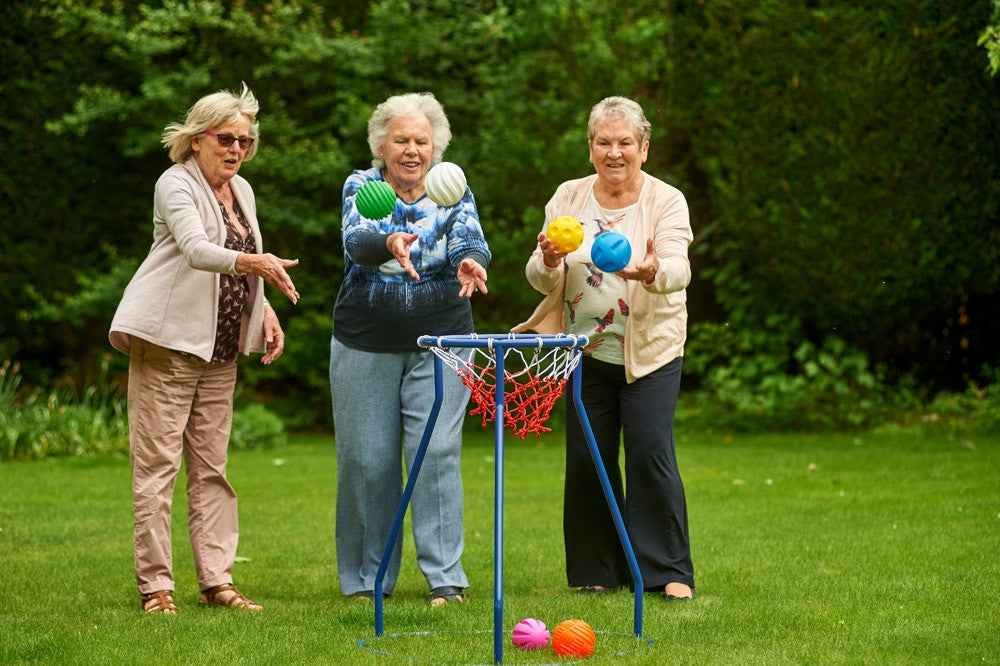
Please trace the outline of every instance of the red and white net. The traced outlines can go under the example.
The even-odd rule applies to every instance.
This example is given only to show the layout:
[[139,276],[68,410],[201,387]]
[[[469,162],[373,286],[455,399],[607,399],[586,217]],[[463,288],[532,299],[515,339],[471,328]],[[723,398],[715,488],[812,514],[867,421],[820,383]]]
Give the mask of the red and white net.
[[504,426],[523,439],[530,433],[537,435],[552,430],[545,425],[557,400],[561,397],[573,371],[579,363],[580,356],[574,346],[541,348],[535,347],[472,347],[468,361],[451,348],[437,347],[430,348],[443,362],[454,370],[463,383],[470,389],[472,406],[468,414],[481,416],[483,426],[496,421],[496,354],[502,353],[504,361]]

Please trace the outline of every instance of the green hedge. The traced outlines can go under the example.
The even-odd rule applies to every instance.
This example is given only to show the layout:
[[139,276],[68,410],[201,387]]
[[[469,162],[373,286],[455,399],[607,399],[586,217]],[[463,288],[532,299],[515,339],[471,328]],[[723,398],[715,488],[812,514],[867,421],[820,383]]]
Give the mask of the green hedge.
[[[248,81],[262,102],[260,153],[243,171],[255,187],[267,250],[302,261],[292,274],[303,297],[297,306],[273,299],[289,337],[285,356],[272,366],[244,363],[247,386],[276,400],[274,407],[292,427],[330,423],[326,370],[333,301],[341,280],[340,191],[349,170],[369,164],[364,127],[374,105],[392,93],[429,88],[445,103],[456,135],[446,157],[464,166],[494,254],[489,295],[474,300],[479,331],[498,332],[525,318],[537,300],[521,270],[542,220],[542,206],[560,181],[589,172],[584,127],[590,106],[605,95],[625,94],[642,102],[654,126],[647,171],[681,187],[691,204],[694,231],[689,386],[715,392],[737,375],[752,394],[776,385],[784,406],[762,407],[763,419],[796,412],[795,385],[818,385],[796,353],[817,357],[832,345],[843,348],[856,377],[874,372],[880,393],[914,388],[918,396],[987,385],[990,369],[999,367],[1000,290],[998,81],[989,75],[997,16],[988,3],[930,0],[862,7],[846,2],[715,0],[710,2],[562,0],[543,2],[382,1],[338,6],[312,0],[141,3],[129,2],[14,2],[4,17],[0,111],[8,146],[0,176],[0,207],[14,223],[0,238],[0,299],[14,316],[0,318],[0,358],[19,359],[26,382],[43,387],[69,376],[77,385],[107,350],[106,330],[122,288],[148,249],[152,184],[169,162],[158,141],[161,130],[202,94]],[[711,349],[722,326],[737,357]],[[111,372],[124,373],[126,358],[111,360]]]

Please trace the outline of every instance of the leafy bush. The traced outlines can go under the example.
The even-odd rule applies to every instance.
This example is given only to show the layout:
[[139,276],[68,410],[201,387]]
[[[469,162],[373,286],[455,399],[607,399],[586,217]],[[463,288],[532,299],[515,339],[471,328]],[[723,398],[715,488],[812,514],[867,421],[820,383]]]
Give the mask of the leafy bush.
[[76,456],[101,453],[122,453],[128,451],[128,429],[124,399],[114,396],[103,381],[91,386],[78,398],[69,390],[57,390],[46,393],[38,391],[19,391],[21,380],[18,365],[6,360],[0,370],[0,460],[39,459],[51,456]]
[[980,383],[970,382],[964,391],[939,393],[918,408],[905,411],[888,427],[896,426],[910,431],[924,433],[940,432],[950,436],[964,436],[975,433],[991,434],[1000,430],[1000,368],[984,367],[980,373],[987,381]]
[[[19,364],[7,360],[0,367],[0,460],[35,460],[44,458],[106,454],[128,455],[129,439],[126,399],[115,392],[107,379],[108,355],[102,363],[102,375],[78,396],[71,390],[57,390],[46,393],[35,390],[22,390]],[[235,410],[230,445],[232,449],[253,449],[283,444],[288,440],[284,425],[280,418],[259,404],[254,404]]]
[[230,450],[244,450],[270,447],[285,444],[287,440],[287,436],[283,422],[279,417],[260,404],[252,404],[248,406],[234,411],[232,428],[230,440]]
[[685,358],[685,369],[696,385],[687,402],[693,405],[693,411],[684,415],[716,427],[739,430],[800,429],[856,427],[880,421],[886,414],[885,390],[878,371],[871,369],[864,354],[837,336],[826,336],[818,346],[800,336],[798,322],[775,316],[768,318],[766,329],[736,329],[726,324],[707,322],[694,325]]
[[[725,0],[695,3],[585,0],[485,3],[384,0],[368,3],[230,2],[14,2],[0,37],[5,71],[0,107],[8,148],[0,175],[0,207],[12,219],[33,221],[0,239],[0,300],[14,316],[0,318],[0,356],[21,359],[26,381],[42,387],[53,377],[77,376],[78,360],[107,345],[107,323],[127,279],[148,250],[151,185],[169,163],[160,143],[161,130],[201,94],[247,81],[262,101],[260,154],[242,169],[256,190],[265,249],[302,260],[292,273],[303,299],[295,306],[278,297],[273,303],[289,335],[285,359],[244,375],[253,390],[287,398],[273,407],[294,427],[329,424],[325,361],[332,307],[344,268],[339,232],[340,189],[350,170],[370,163],[364,128],[374,104],[397,91],[432,90],[447,108],[455,137],[445,157],[465,168],[491,244],[490,293],[473,301],[479,332],[502,332],[528,315],[539,297],[523,279],[523,265],[542,221],[542,206],[560,181],[589,173],[584,128],[589,107],[604,95],[625,94],[641,102],[654,126],[646,171],[679,186],[689,201],[696,240],[691,250],[696,279],[689,293],[692,317],[769,331],[768,319],[778,314],[797,321],[794,338],[739,351],[751,355],[713,377],[740,406],[771,413],[817,390],[820,399],[850,379],[868,393],[866,372],[894,385],[914,376],[927,388],[962,391],[982,365],[998,366],[1000,270],[1000,134],[996,130],[1000,4],[949,0],[879,3]],[[875,405],[844,404],[847,423],[865,422]]]

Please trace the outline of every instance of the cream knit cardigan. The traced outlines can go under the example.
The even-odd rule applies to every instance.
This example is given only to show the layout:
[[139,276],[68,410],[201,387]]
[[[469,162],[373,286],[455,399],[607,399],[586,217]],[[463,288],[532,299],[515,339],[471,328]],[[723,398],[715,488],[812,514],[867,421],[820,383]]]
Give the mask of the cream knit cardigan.
[[[626,378],[630,383],[682,355],[686,337],[687,317],[685,289],[692,276],[686,249],[693,240],[687,204],[681,192],[668,184],[644,173],[644,182],[639,194],[637,214],[628,237],[633,253],[633,261],[640,260],[645,252],[646,238],[653,238],[659,265],[653,284],[644,285],[634,279],[626,281],[630,314],[626,321],[624,348]],[[519,333],[529,330],[544,334],[564,333],[565,272],[562,264],[552,269],[545,265],[541,250],[536,246],[524,269],[530,285],[546,296],[528,320],[514,327],[511,332]],[[553,219],[560,216],[579,218],[597,180],[595,175],[562,183],[546,206],[544,230]]]
[[[108,338],[115,348],[129,354],[132,335],[167,348],[191,353],[206,361],[211,360],[217,328],[220,273],[236,274],[235,263],[238,251],[224,248],[226,229],[220,208],[210,186],[192,157],[183,164],[176,164],[162,174],[154,187],[153,242],[148,254],[128,284],[112,321]],[[250,289],[249,306],[244,312],[238,349],[245,354],[265,352],[263,326],[265,301],[261,277],[250,274],[248,280]],[[238,175],[229,180],[234,194],[246,216],[258,245],[257,252],[263,252],[253,192],[248,182]]]

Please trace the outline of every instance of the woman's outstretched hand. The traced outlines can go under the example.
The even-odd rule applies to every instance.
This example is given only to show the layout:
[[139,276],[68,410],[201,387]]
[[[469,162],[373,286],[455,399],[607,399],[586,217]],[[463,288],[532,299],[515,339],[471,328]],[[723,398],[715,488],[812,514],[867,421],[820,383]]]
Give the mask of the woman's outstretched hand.
[[418,239],[417,233],[395,232],[386,237],[386,247],[404,270],[415,280],[420,280],[420,276],[412,265],[410,258],[410,245]]
[[486,286],[486,282],[488,278],[486,269],[473,259],[465,258],[460,265],[457,274],[457,278],[461,284],[461,288],[459,294],[460,297],[469,297],[478,290],[484,294],[488,293]]
[[626,279],[638,280],[647,285],[652,284],[655,278],[659,265],[659,260],[655,252],[654,239],[648,238],[646,242],[646,251],[642,260],[628,266],[616,274]]
[[259,276],[264,279],[266,283],[277,289],[282,293],[293,303],[297,303],[299,294],[286,270],[299,264],[299,259],[289,260],[280,258],[270,253],[262,254],[254,254],[242,253],[237,256],[235,268],[239,273],[251,273]]

